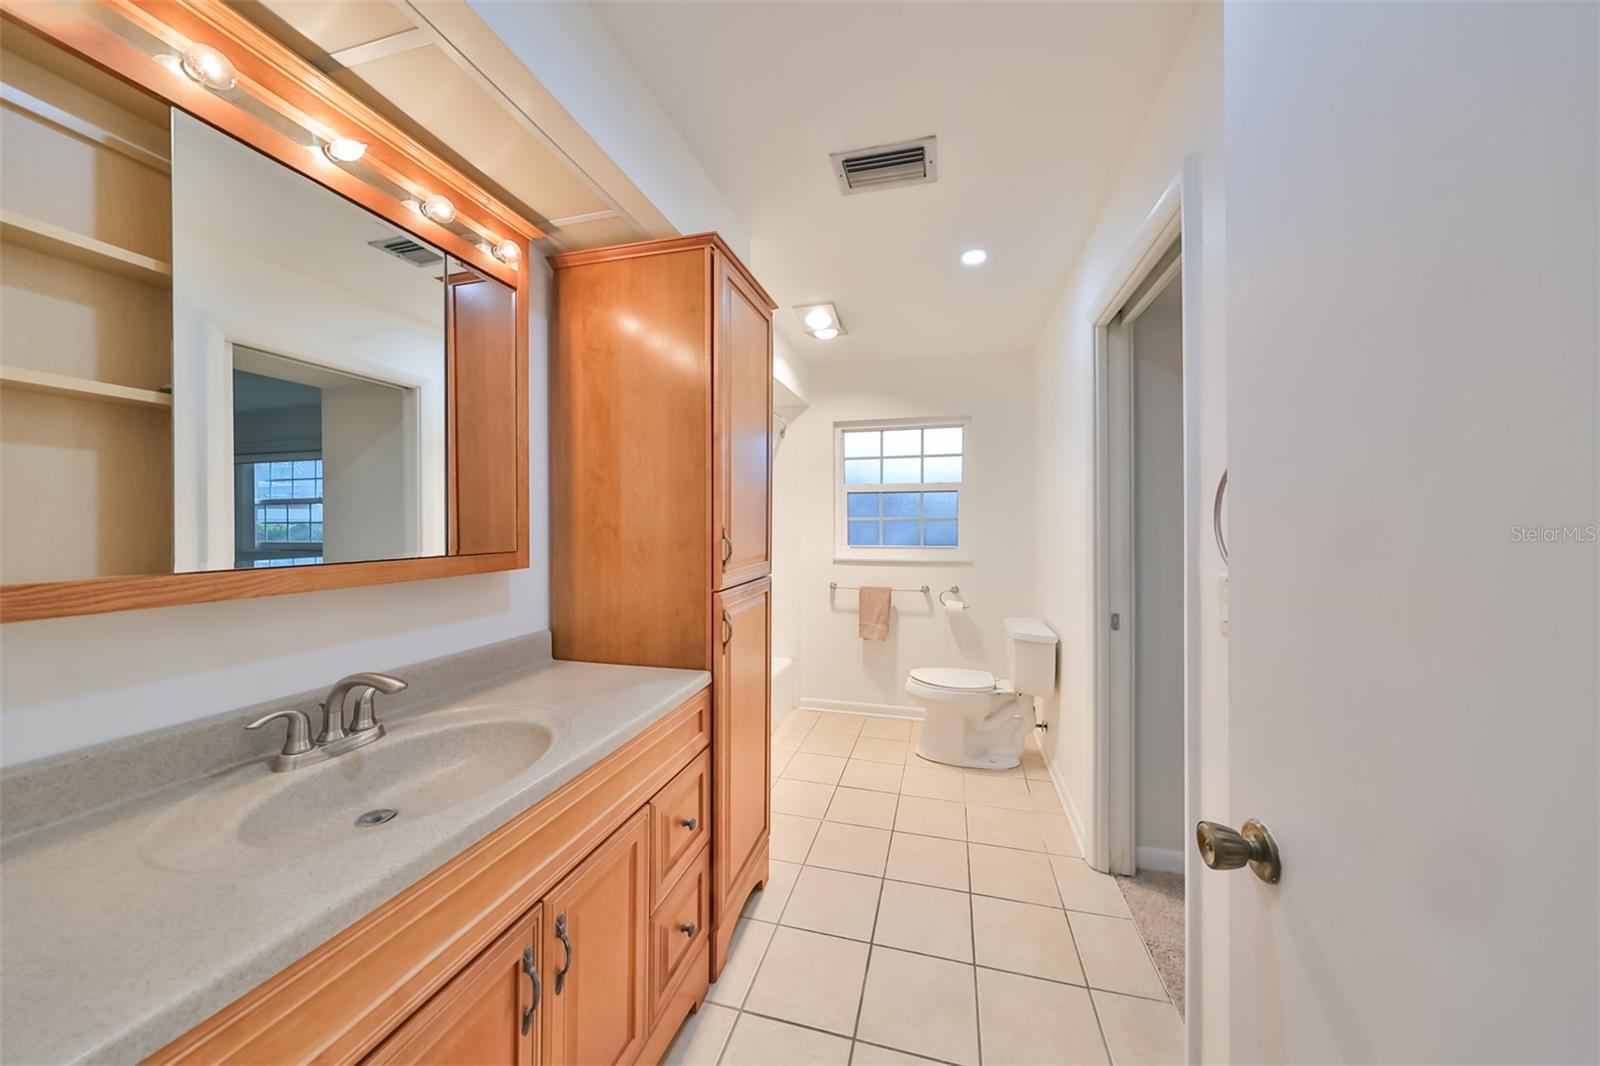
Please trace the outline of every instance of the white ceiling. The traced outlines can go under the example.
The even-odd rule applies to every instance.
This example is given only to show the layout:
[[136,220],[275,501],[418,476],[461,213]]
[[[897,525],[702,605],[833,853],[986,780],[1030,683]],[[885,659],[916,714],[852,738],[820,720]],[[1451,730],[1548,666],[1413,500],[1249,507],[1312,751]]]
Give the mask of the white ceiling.
[[[967,357],[1019,352],[1031,348],[1185,33],[1196,7],[1188,3],[599,3],[593,6],[752,235],[752,267],[780,305],[779,330],[808,359]],[[937,183],[842,197],[830,167],[829,153],[929,135],[938,135]],[[827,343],[806,336],[790,306],[832,300],[850,333]],[[990,262],[976,270],[959,264],[959,252],[976,244],[989,250]]]

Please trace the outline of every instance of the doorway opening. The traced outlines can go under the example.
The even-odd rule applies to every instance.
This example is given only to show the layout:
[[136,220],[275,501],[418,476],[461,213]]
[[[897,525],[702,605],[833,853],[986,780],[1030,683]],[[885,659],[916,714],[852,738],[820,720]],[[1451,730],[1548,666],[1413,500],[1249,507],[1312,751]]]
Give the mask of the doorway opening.
[[1189,667],[1186,657],[1189,592],[1185,346],[1182,213],[1175,187],[1156,209],[1096,322],[1096,463],[1095,506],[1096,576],[1092,623],[1096,646],[1092,808],[1086,821],[1086,859],[1095,869],[1118,876],[1136,926],[1175,1005],[1184,1013],[1188,894],[1185,879],[1189,777],[1187,762]]

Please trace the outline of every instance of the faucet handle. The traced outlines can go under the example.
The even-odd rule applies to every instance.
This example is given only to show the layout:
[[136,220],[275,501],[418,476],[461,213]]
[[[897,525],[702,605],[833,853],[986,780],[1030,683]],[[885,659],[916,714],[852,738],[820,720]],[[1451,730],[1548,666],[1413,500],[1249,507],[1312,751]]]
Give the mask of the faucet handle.
[[375,714],[375,697],[378,692],[393,694],[405,690],[408,686],[407,682],[391,675],[370,672],[353,675],[345,681],[355,683],[354,692],[358,693],[358,700],[349,729],[351,735],[369,732],[378,727]]
[[285,743],[280,755],[287,756],[301,755],[313,750],[309,737],[309,720],[304,712],[292,708],[272,712],[247,725],[246,730],[257,730],[275,719],[282,718],[288,722]]

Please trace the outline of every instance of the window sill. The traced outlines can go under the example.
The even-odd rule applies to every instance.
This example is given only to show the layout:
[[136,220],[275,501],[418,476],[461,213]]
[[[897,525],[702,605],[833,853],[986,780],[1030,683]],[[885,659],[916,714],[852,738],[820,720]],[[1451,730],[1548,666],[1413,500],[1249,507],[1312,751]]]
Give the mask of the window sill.
[[927,566],[952,565],[973,565],[973,558],[970,550],[916,549],[872,549],[852,550],[836,548],[833,560],[835,564],[848,565],[904,565],[911,564]]

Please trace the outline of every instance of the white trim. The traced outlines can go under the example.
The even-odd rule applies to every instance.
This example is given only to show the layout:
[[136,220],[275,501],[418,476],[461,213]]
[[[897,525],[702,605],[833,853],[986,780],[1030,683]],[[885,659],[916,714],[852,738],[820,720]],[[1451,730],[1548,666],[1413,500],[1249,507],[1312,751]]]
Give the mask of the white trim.
[[1139,870],[1147,870],[1160,872],[1183,873],[1186,852],[1179,850],[1139,845],[1136,851],[1137,866]]
[[1088,854],[1084,820],[1069,790],[1064,787],[1053,761],[1046,757],[1045,764],[1052,784],[1063,807],[1064,812],[1078,845],[1079,851],[1086,858]]
[[545,222],[549,228],[560,229],[590,223],[608,220],[620,217],[617,211],[608,209],[549,219]]
[[[1092,867],[1105,873],[1132,874],[1135,866],[1132,706],[1133,653],[1130,627],[1125,626],[1114,634],[1109,627],[1110,613],[1131,614],[1132,572],[1113,574],[1111,544],[1129,535],[1127,516],[1114,513],[1110,492],[1110,464],[1114,434],[1131,441],[1130,419],[1115,417],[1111,407],[1112,373],[1126,373],[1125,352],[1111,323],[1182,232],[1181,174],[1168,185],[1129,243],[1103,289],[1094,322],[1095,382],[1094,482],[1090,496],[1094,542],[1094,594],[1088,609],[1094,671],[1090,751],[1090,818],[1084,856]],[[1193,574],[1186,572],[1185,593],[1187,605]],[[1190,308],[1185,306],[1185,341]],[[1113,683],[1118,677],[1124,680],[1119,692]],[[1186,440],[1185,466],[1191,460]]]
[[328,54],[328,59],[347,69],[366,63],[426,47],[433,43],[430,34],[419,28],[412,28],[383,37],[337,50]]
[[801,696],[799,700],[799,709],[804,710],[852,713],[868,716],[921,720],[925,717],[921,707],[823,699]]

